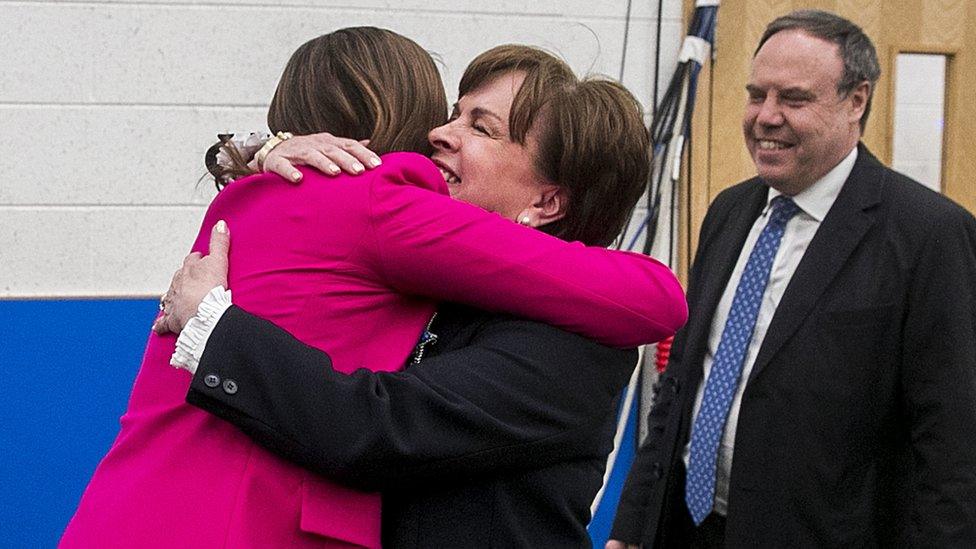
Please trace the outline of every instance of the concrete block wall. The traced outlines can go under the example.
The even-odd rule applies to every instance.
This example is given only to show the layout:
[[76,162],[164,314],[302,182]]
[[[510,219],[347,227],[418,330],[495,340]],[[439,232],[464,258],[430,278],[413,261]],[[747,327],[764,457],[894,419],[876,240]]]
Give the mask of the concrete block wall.
[[[628,0],[540,0],[536,2],[447,0],[281,0],[0,1],[0,241],[0,372],[8,382],[0,411],[0,547],[54,547],[94,469],[115,437],[159,295],[188,249],[214,190],[198,180],[203,174],[202,155],[219,131],[263,129],[267,103],[290,52],[309,38],[348,25],[377,25],[408,35],[439,57],[450,100],[465,66],[477,53],[503,42],[533,43],[561,54],[579,72],[619,75]],[[652,98],[657,2],[633,2],[623,82],[649,107]],[[675,65],[682,34],[680,0],[665,0],[662,16],[662,83],[666,83]],[[590,533],[601,547],[613,515],[613,503],[597,509]],[[614,502],[627,466],[619,466],[603,500]]]
[[[0,171],[0,298],[137,297],[159,295],[187,250],[213,192],[207,182],[201,183],[203,153],[218,131],[264,129],[264,115],[281,69],[294,48],[313,36],[349,25],[377,25],[408,35],[442,60],[442,73],[452,101],[463,67],[479,52],[503,42],[533,43],[559,53],[578,71],[620,75],[627,0],[456,1],[436,0],[285,1],[249,0],[194,2],[188,0],[0,1],[0,52]],[[649,108],[652,96],[657,2],[633,2],[623,81]],[[662,86],[671,75],[683,33],[680,0],[666,0],[662,12]]]

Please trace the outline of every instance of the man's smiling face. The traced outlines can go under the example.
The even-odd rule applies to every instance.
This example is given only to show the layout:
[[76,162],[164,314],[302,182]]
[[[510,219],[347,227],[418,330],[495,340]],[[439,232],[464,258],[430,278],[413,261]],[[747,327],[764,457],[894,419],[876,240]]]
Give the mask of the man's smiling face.
[[845,95],[838,94],[838,86],[844,69],[837,45],[797,30],[786,30],[772,35],[757,53],[753,61],[751,77],[747,86],[748,98],[743,124],[745,140],[760,177],[770,186],[788,195],[795,195],[808,187],[836,166],[858,142],[860,135],[859,120],[864,111],[870,86],[864,82]]

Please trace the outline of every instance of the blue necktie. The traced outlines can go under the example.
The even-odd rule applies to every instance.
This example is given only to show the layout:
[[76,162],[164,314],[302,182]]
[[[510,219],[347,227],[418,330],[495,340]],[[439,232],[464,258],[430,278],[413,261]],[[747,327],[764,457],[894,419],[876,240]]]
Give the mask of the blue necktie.
[[731,405],[739,382],[745,355],[752,337],[763,295],[769,279],[771,268],[787,223],[800,210],[790,197],[778,196],[772,202],[770,216],[750,254],[735,293],[731,306],[704,390],[701,406],[692,428],[689,463],[687,475],[685,499],[694,523],[699,525],[713,509],[716,479],[717,451]]

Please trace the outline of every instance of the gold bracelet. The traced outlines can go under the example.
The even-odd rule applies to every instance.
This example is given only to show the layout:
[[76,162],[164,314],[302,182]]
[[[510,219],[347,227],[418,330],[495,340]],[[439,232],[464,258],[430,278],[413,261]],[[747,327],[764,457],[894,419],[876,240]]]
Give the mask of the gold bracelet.
[[282,142],[294,137],[292,133],[279,131],[276,135],[271,137],[257,152],[254,157],[257,162],[259,168],[263,170],[264,161],[269,153],[278,145]]

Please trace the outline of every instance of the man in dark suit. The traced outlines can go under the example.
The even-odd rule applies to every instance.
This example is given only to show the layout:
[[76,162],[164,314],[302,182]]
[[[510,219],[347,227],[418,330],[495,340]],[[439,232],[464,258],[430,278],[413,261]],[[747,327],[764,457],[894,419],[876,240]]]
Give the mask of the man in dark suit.
[[758,175],[719,194],[704,219],[688,292],[692,320],[677,336],[649,418],[649,433],[630,471],[607,548],[641,545],[645,547],[904,547],[909,546],[976,547],[976,255],[976,219],[956,204],[880,164],[860,142],[879,68],[873,46],[860,29],[847,20],[825,12],[803,10],[774,20],[767,28],[754,57],[743,129]]

